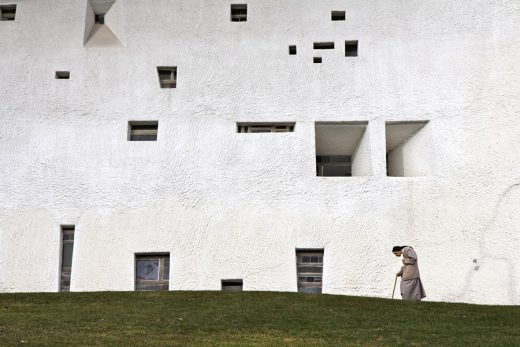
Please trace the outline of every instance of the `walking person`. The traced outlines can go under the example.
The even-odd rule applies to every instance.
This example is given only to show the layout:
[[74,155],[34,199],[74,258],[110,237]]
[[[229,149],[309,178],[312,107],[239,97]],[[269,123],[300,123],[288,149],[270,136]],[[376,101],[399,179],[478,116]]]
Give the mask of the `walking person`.
[[414,249],[409,246],[393,246],[392,252],[398,257],[403,256],[403,266],[400,271],[396,275],[397,277],[401,277],[400,289],[403,300],[414,300],[419,301],[424,298],[426,294],[421,281],[419,272],[417,255]]

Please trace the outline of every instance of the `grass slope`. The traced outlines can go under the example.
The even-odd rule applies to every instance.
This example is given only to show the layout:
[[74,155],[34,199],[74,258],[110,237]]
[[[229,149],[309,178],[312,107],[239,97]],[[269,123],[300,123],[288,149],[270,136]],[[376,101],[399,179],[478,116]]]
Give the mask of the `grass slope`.
[[0,294],[0,345],[105,345],[240,346],[380,346],[384,345],[451,346],[475,345],[520,346],[520,307],[479,306],[475,305],[397,301],[382,299],[325,295],[309,295],[294,293],[256,292],[228,293],[218,292],[100,292],[96,293]]

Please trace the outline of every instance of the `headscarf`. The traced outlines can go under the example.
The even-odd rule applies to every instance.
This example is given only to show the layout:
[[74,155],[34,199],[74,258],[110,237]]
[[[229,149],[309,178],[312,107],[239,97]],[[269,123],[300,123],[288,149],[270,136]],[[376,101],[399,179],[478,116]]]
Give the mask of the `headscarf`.
[[413,248],[410,246],[395,246],[392,248],[392,252],[394,252],[401,251],[403,248],[408,247]]

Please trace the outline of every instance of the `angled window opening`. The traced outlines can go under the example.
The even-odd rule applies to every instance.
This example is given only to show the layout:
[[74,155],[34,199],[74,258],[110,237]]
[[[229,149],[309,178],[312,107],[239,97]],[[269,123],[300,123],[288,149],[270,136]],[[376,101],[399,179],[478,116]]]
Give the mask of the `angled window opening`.
[[231,21],[234,22],[243,22],[247,21],[247,4],[232,4],[231,7]]
[[71,275],[73,252],[74,244],[74,240],[75,226],[67,225],[69,226],[61,226],[61,250],[61,261],[60,284],[60,292],[66,292],[70,291]]
[[298,292],[309,293],[322,293],[323,274],[324,254],[324,249],[296,249],[296,260],[297,280]]
[[314,46],[313,44],[314,49],[334,49],[335,45],[334,46],[334,42],[314,42]]
[[286,132],[294,132],[295,123],[237,123],[237,133],[265,133]]
[[322,58],[320,57],[314,57],[313,59],[313,63],[322,63]]
[[70,79],[70,72],[68,71],[56,71],[55,74],[55,79]]
[[172,66],[168,67],[166,66],[162,66],[164,67],[157,67],[158,75],[159,80],[161,89],[162,88],[176,88],[177,78],[177,67]]
[[0,21],[15,21],[16,13],[16,4],[11,4],[13,5],[0,5]]
[[95,24],[105,24],[105,23],[104,19],[105,15],[104,13],[100,14],[95,14]]
[[331,11],[331,20],[334,21],[345,21],[345,11]]
[[289,48],[289,55],[296,55],[297,53],[297,46],[295,45],[290,45]]
[[345,41],[345,56],[348,57],[357,57],[358,55],[358,41],[356,40],[354,41]]
[[223,291],[227,291],[236,292],[243,291],[243,280],[241,279],[224,279],[222,280],[221,281],[221,290]]
[[170,267],[170,253],[140,253],[135,255],[135,291],[169,291]]
[[158,131],[158,121],[130,121],[128,129],[128,141],[157,141]]

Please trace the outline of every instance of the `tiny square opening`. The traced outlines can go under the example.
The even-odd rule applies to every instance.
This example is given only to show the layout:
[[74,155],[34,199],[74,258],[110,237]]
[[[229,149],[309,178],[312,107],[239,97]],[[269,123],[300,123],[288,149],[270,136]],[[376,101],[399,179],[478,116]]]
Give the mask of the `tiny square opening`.
[[345,56],[348,57],[354,57],[358,56],[358,41],[356,40],[354,41],[345,41]]
[[68,71],[56,71],[55,74],[55,79],[69,79],[70,77],[70,72]]
[[173,66],[167,67],[168,66],[165,66],[161,67],[157,67],[158,75],[160,83],[160,87],[163,88],[176,88],[177,69],[178,68]]
[[241,279],[227,279],[221,281],[221,285],[222,291],[232,291],[234,292],[243,291],[243,280]]
[[331,20],[334,21],[344,21],[345,19],[345,11],[331,11]]
[[234,22],[242,22],[247,21],[247,4],[232,4],[231,7],[231,21]]
[[295,45],[290,45],[289,48],[289,55],[296,55],[297,53],[297,46]]
[[313,60],[314,63],[322,63],[322,58],[320,57],[314,57]]
[[104,18],[105,14],[95,14],[95,23],[98,24],[104,24]]
[[0,21],[13,21],[15,20],[16,12],[16,5],[14,4],[12,5],[0,5]]

